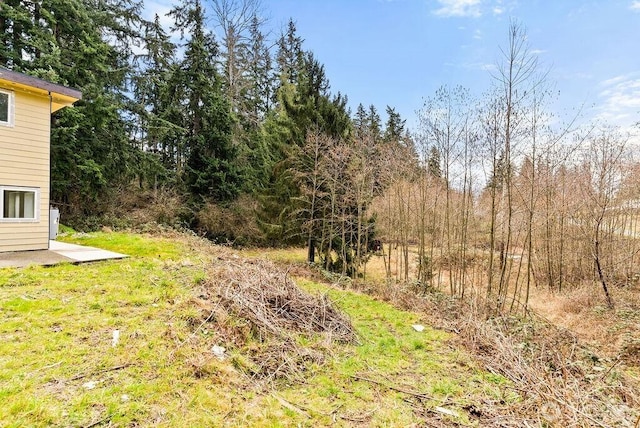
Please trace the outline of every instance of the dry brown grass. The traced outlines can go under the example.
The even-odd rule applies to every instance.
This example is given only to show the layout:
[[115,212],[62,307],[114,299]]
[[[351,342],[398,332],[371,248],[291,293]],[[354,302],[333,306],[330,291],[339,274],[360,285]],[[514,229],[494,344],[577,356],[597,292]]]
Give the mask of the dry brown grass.
[[[580,286],[568,288],[561,293],[552,292],[545,287],[532,287],[529,302],[529,309],[538,316],[544,318],[548,323],[569,331],[599,354],[612,359],[624,358],[632,368],[639,369],[640,365],[632,362],[640,359],[633,356],[632,350],[640,343],[640,290],[638,286],[612,287],[610,291],[616,304],[616,309],[612,311],[607,309],[600,284],[586,283]],[[376,283],[376,287],[360,285],[363,290],[371,289],[391,300],[397,300],[397,289],[405,287],[395,280],[400,276],[397,270],[402,266],[395,263],[395,253],[392,259],[392,284],[387,284],[385,280],[386,272],[382,256],[373,256],[367,266],[367,275],[366,284]],[[432,283],[437,289],[445,294],[449,292],[449,272],[445,270],[436,271]],[[417,265],[417,252],[410,248],[409,258],[410,278],[415,278]],[[484,295],[484,284],[467,285],[467,296]],[[513,283],[507,295],[513,296]],[[520,303],[516,303],[514,307],[521,309]]]
[[223,206],[210,203],[205,204],[195,215],[196,225],[198,233],[220,243],[230,243],[242,245],[261,243],[264,241],[264,235],[257,222],[255,213],[258,208],[258,202],[248,195],[242,195],[227,206]]
[[551,293],[545,290],[537,290],[534,295],[531,304],[535,311],[553,324],[571,331],[582,341],[600,354],[614,361],[620,360],[623,365],[636,372],[640,367],[640,291],[633,287],[614,287],[610,290],[617,307],[613,310],[606,309],[601,290],[596,284],[586,284],[581,287],[567,290],[562,293]]
[[[462,301],[438,292],[420,296],[416,292],[415,285],[384,282],[385,272],[381,257],[374,257],[367,267],[369,281],[355,282],[352,286],[375,294],[403,308],[419,311],[429,315],[433,326],[457,333],[461,343],[474,352],[488,371],[504,376],[512,382],[510,389],[521,396],[521,400],[509,408],[510,417],[501,421],[498,416],[486,426],[618,427],[637,427],[640,420],[640,382],[632,373],[640,366],[640,294],[637,290],[617,288],[612,291],[618,305],[615,311],[606,310],[599,287],[592,284],[561,294],[554,294],[540,288],[533,289],[530,304],[533,311],[528,318],[512,316],[490,316],[485,312],[486,304],[476,297]],[[520,424],[512,425],[507,421],[519,420]],[[443,281],[443,293],[447,289]]]
[[634,410],[640,404],[637,383],[616,369],[617,362],[598,356],[585,346],[569,331],[549,324],[543,320],[502,317],[482,321],[481,312],[473,315],[470,310],[468,315],[457,323],[462,339],[469,349],[473,349],[490,371],[498,372],[512,381],[514,386],[523,396],[523,400],[511,409],[517,414],[525,416],[540,425],[549,424],[553,426],[571,426],[632,427],[638,416]]
[[[459,341],[476,355],[487,370],[505,377],[511,381],[510,390],[522,399],[509,407],[509,418],[504,414],[489,422],[489,426],[618,427],[636,427],[636,422],[639,417],[640,393],[638,381],[629,376],[621,369],[619,360],[598,356],[567,329],[557,327],[541,318],[521,318],[508,316],[488,318],[484,310],[485,305],[478,300],[462,302],[442,294],[435,294],[419,297],[408,287],[399,287],[394,293],[383,287],[380,291],[384,297],[403,307],[418,310],[429,315],[434,326],[457,333]],[[629,348],[630,355],[639,347],[637,343]],[[520,420],[515,426],[507,421]]]
[[127,188],[118,192],[117,201],[114,205],[112,214],[134,226],[139,226],[149,224],[163,224],[173,226],[178,226],[186,212],[184,201],[184,197],[175,190],[170,188],[162,188],[155,191],[151,190],[144,190]]

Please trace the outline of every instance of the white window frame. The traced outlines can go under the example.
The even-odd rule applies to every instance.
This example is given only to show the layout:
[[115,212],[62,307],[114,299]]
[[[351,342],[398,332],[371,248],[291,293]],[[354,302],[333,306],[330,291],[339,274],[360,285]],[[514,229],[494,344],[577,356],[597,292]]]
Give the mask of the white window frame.
[[4,121],[0,120],[0,125],[2,126],[13,127],[15,118],[15,95],[13,91],[3,90],[5,89],[0,89],[0,93],[8,95],[8,121]]
[[[0,223],[36,223],[40,221],[40,188],[32,187],[10,186],[4,186],[0,185]],[[34,218],[4,218],[4,192],[9,191],[30,192],[34,194]]]

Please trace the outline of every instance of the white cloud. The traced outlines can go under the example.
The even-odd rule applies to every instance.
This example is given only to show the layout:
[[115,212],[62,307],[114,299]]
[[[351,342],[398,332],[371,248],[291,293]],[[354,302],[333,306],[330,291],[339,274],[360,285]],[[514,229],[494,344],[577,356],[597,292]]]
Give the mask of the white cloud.
[[602,88],[598,95],[600,102],[598,102],[598,118],[615,125],[625,126],[637,122],[640,118],[640,73],[634,73],[630,74],[617,76],[603,81],[598,85]]
[[627,80],[629,76],[625,75],[620,75],[600,82],[600,86],[603,87],[609,87],[617,85]]
[[486,72],[492,72],[496,71],[497,67],[496,65],[492,63],[480,62],[468,62],[460,64],[461,67],[470,70],[480,70]]
[[635,0],[630,4],[629,8],[633,11],[637,11],[640,12],[640,0]]
[[433,12],[436,16],[445,17],[468,17],[477,18],[483,15],[480,9],[481,0],[437,0],[441,7]]

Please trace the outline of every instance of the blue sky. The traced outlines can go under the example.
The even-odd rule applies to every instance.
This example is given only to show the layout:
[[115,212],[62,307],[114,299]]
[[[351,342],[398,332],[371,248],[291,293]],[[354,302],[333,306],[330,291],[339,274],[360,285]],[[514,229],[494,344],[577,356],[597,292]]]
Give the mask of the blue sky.
[[[640,0],[263,0],[263,10],[274,36],[279,34],[291,16],[295,21],[305,49],[311,50],[325,67],[333,91],[348,95],[353,110],[359,103],[374,104],[382,114],[386,105],[394,106],[412,127],[417,121],[415,111],[442,85],[463,85],[479,96],[491,86],[491,71],[499,60],[500,46],[506,46],[509,23],[514,18],[526,28],[531,50],[539,57],[540,66],[550,70],[548,79],[559,95],[553,108],[560,117],[572,115],[572,111],[582,106],[585,119],[597,118],[625,127],[640,121]],[[147,1],[147,13],[165,13],[171,0]]]

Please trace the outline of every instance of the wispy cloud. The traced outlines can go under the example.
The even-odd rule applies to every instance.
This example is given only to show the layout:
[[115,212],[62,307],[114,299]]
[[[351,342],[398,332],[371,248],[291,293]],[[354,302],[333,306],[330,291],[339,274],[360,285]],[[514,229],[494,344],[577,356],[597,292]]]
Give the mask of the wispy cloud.
[[495,71],[497,67],[496,65],[492,63],[482,62],[468,62],[460,64],[461,67],[470,70],[478,70],[486,72],[493,72]]
[[506,11],[505,8],[502,3],[502,0],[497,0],[496,4],[493,6],[492,11],[495,17],[503,14]]
[[[513,9],[515,3],[511,0],[436,0],[440,8],[433,10],[433,14],[442,18],[455,17],[479,18],[486,14],[492,14],[497,18]],[[640,2],[640,0],[635,0],[635,2]]]
[[441,17],[465,17],[478,18],[483,15],[480,8],[481,4],[481,0],[437,0],[441,7],[433,11],[434,15]]
[[629,8],[633,11],[640,12],[640,0],[635,0],[630,4]]
[[631,74],[618,76],[602,81],[599,86],[602,88],[598,95],[601,101],[598,110],[600,110],[598,117],[611,123],[618,125],[629,125],[638,119],[640,111],[640,73],[635,73]]

